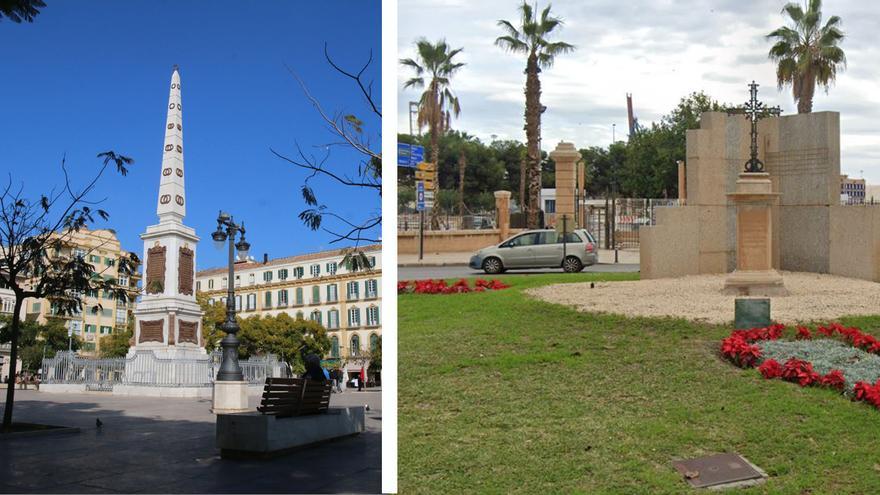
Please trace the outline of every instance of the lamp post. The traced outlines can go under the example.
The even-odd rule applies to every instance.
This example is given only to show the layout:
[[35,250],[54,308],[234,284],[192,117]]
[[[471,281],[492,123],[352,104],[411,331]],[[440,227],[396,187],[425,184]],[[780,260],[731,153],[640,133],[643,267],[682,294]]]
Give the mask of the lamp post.
[[[234,222],[232,216],[221,211],[217,220],[217,230],[212,234],[212,238],[218,246],[222,247],[222,243],[228,240],[228,280],[227,284],[228,292],[227,298],[226,321],[219,327],[227,334],[220,343],[223,349],[221,366],[217,376],[217,381],[244,381],[243,373],[238,360],[238,351],[240,343],[236,335],[239,330],[235,317],[234,273],[235,251],[238,251],[240,259],[246,260],[250,245],[245,239],[245,229],[243,221],[240,226]],[[236,244],[235,239],[236,234],[240,234],[240,239]]]

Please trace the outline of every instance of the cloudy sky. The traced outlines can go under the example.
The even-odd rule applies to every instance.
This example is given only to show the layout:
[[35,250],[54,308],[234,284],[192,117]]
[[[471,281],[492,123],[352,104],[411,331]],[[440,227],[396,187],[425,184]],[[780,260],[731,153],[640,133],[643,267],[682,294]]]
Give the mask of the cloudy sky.
[[[554,66],[542,73],[542,103],[548,107],[542,123],[544,149],[550,151],[559,140],[573,141],[578,147],[607,145],[612,139],[612,124],[616,124],[617,139],[624,139],[627,131],[626,93],[632,93],[636,118],[645,126],[670,111],[684,95],[702,90],[723,103],[741,103],[748,99],[747,83],[753,79],[761,85],[759,98],[772,105],[780,105],[786,115],[797,111],[789,89],[778,91],[775,82],[775,67],[766,57],[770,44],[763,36],[787,22],[781,13],[783,0],[556,0],[551,11],[566,21],[555,38],[578,46],[573,54],[560,56]],[[414,41],[421,36],[433,41],[444,37],[451,46],[465,48],[459,59],[467,64],[451,82],[461,101],[462,115],[452,126],[490,142],[492,137],[525,140],[523,125],[525,61],[522,55],[509,54],[492,43],[502,33],[496,24],[498,19],[517,20],[517,0],[399,0],[399,58],[415,57]],[[878,58],[880,11],[870,3],[857,0],[825,0],[823,7],[824,16],[840,15],[846,38],[842,44],[849,65],[827,95],[818,90],[812,110],[841,112],[841,171],[880,184],[880,94],[877,90],[880,65]],[[419,98],[416,89],[399,91],[398,129],[408,131],[407,102]],[[398,87],[413,74],[403,67],[398,72]]]

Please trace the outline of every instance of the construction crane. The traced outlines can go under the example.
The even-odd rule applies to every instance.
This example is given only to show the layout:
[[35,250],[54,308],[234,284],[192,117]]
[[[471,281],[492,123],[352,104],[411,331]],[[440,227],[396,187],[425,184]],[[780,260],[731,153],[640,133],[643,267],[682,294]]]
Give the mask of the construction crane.
[[626,93],[627,105],[628,121],[629,137],[634,136],[638,129],[638,121],[633,112],[632,97],[631,93]]

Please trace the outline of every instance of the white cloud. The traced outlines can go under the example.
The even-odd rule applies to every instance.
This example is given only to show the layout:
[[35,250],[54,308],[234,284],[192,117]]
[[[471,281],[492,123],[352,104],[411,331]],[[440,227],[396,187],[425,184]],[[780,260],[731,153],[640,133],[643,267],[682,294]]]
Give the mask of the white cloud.
[[[552,11],[566,21],[556,38],[577,45],[575,53],[558,57],[556,64],[542,73],[542,103],[548,107],[542,122],[543,147],[549,150],[561,139],[573,141],[580,147],[609,144],[615,123],[619,139],[627,132],[626,93],[632,93],[635,114],[644,125],[669,112],[683,95],[702,90],[723,103],[743,103],[748,97],[746,84],[753,79],[762,85],[759,97],[771,105],[780,105],[785,113],[797,112],[789,90],[778,91],[775,84],[775,68],[766,56],[770,46],[763,36],[786,22],[780,11],[785,1],[777,0],[623,0],[556,0]],[[521,55],[509,54],[492,44],[501,31],[496,25],[497,19],[517,20],[517,0],[399,0],[399,57],[414,57],[413,41],[422,36],[434,40],[444,37],[451,46],[464,48],[459,60],[468,63],[451,82],[462,103],[462,115],[452,126],[487,140],[492,136],[524,140],[523,122],[525,61]],[[880,183],[880,134],[876,131],[880,113],[880,95],[875,90],[880,71],[875,54],[880,37],[871,3],[857,0],[826,0],[822,6],[826,15],[840,15],[846,38],[842,45],[847,54],[848,66],[828,94],[818,90],[813,109],[841,111],[841,172],[858,177],[861,170],[870,183]],[[417,98],[417,90],[399,91],[399,129],[408,129],[407,102]],[[411,72],[399,68],[399,88]]]

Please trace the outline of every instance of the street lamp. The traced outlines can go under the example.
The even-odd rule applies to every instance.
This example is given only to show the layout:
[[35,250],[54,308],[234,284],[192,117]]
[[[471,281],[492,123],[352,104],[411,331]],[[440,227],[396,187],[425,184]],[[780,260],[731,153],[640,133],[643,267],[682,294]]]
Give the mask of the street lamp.
[[[228,292],[227,299],[226,320],[220,327],[227,335],[220,341],[223,349],[221,366],[217,376],[217,381],[244,381],[242,370],[238,360],[238,350],[240,343],[236,336],[239,329],[235,316],[234,271],[235,251],[238,251],[239,259],[246,260],[250,245],[245,239],[245,231],[244,222],[240,225],[234,223],[232,216],[221,211],[218,216],[217,223],[217,230],[212,234],[212,238],[217,245],[221,247],[223,242],[228,240],[228,280],[227,284]],[[240,232],[240,239],[236,244],[234,236]]]

